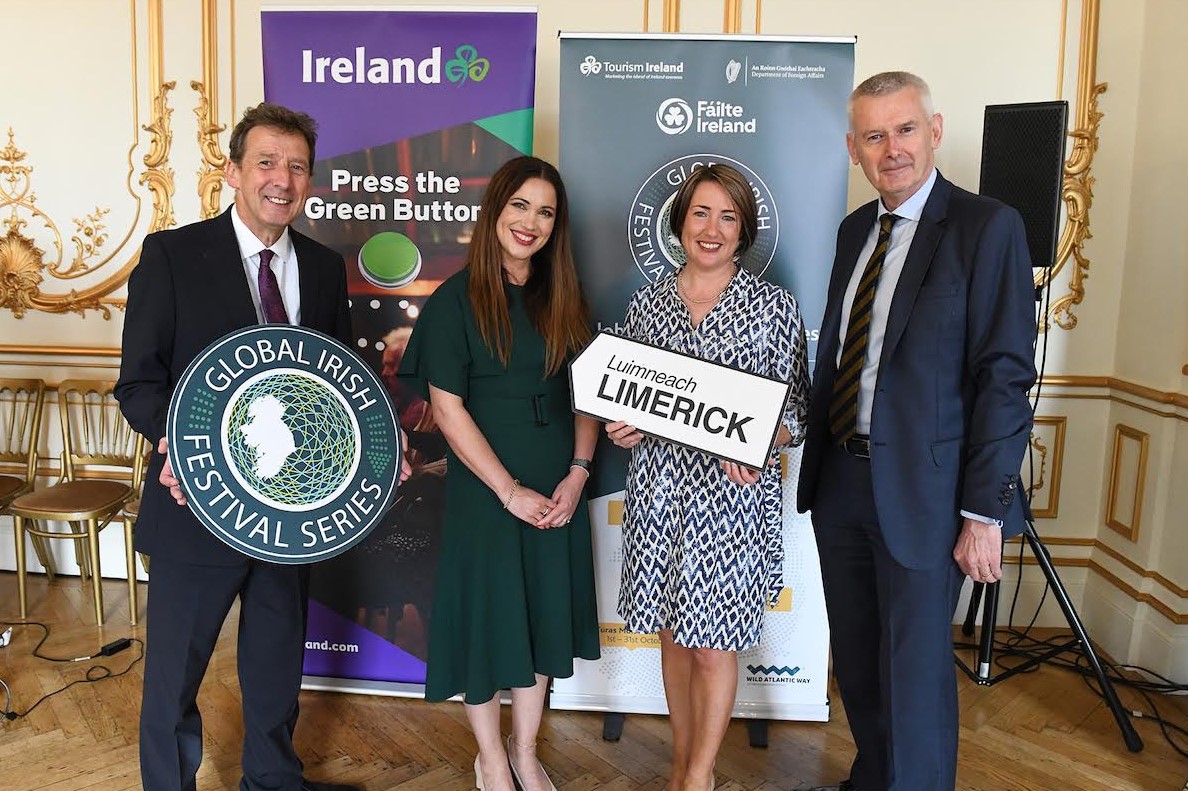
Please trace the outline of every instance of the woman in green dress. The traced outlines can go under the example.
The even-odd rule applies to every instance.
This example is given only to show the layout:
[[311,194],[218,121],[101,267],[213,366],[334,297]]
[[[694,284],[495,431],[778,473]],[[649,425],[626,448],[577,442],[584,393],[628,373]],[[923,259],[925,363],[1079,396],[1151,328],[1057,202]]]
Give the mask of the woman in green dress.
[[[599,655],[589,516],[583,491],[599,428],[594,420],[572,414],[564,363],[590,339],[588,309],[580,291],[571,252],[566,194],[557,169],[538,158],[519,157],[499,168],[486,189],[464,269],[438,286],[421,311],[398,375],[416,380],[448,444],[444,530],[430,628],[426,699],[433,701],[464,693],[466,712],[480,749],[475,762],[475,787],[492,791],[513,791],[513,774],[524,791],[546,791],[554,787],[535,756],[535,743],[550,677],[570,677],[575,657],[594,659]],[[505,743],[500,732],[499,691],[511,687],[513,732]]]

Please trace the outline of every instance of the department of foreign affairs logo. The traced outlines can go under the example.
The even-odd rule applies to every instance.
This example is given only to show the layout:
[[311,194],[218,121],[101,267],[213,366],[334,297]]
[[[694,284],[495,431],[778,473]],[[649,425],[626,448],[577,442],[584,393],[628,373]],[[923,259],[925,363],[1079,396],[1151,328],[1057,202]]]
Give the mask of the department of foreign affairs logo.
[[661,131],[669,135],[683,134],[691,127],[693,120],[693,111],[689,104],[678,96],[664,100],[659,106],[656,113],[656,122]]
[[758,207],[758,231],[756,240],[739,263],[753,273],[761,277],[773,259],[779,240],[779,223],[777,207],[771,191],[757,173],[741,161],[717,154],[701,153],[680,157],[661,166],[644,181],[631,205],[627,228],[629,246],[636,266],[650,282],[654,282],[685,263],[685,253],[678,238],[671,233],[669,225],[673,200],[681,184],[698,168],[715,163],[729,164],[741,173],[753,189]]
[[584,76],[598,75],[602,70],[602,64],[595,56],[587,54],[579,66],[580,73]]
[[742,63],[734,59],[730,59],[727,64],[725,71],[726,80],[729,85],[735,83],[742,69]]
[[247,556],[279,563],[307,563],[333,557],[363,540],[392,502],[398,481],[401,455],[395,414],[384,386],[369,366],[336,340],[309,329],[287,325],[261,325],[234,332],[212,344],[190,364],[175,390],[168,417],[169,458],[195,516],[221,540]]

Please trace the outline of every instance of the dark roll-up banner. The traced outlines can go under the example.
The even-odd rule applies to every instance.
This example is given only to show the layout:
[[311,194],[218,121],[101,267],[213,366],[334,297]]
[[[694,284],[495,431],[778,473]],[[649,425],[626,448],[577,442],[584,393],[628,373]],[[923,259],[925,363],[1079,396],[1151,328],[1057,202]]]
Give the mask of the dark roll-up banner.
[[[761,277],[791,290],[798,300],[808,334],[810,359],[815,356],[838,225],[845,213],[848,171],[846,102],[853,83],[854,38],[637,35],[611,36],[561,33],[561,168],[571,198],[575,251],[580,274],[599,329],[618,330],[631,294],[639,287],[673,272],[684,257],[667,226],[672,195],[693,170],[712,162],[730,163],[749,179],[759,205],[759,236],[741,263]],[[828,632],[817,555],[809,518],[795,513],[795,488],[800,456],[798,450],[783,454],[786,589],[765,616],[761,645],[740,654],[736,716],[787,719],[826,720]],[[580,662],[573,678],[554,682],[553,707],[652,713],[665,712],[657,636],[625,633],[617,610],[626,454],[603,441],[590,489],[603,658],[597,662]]]
[[417,695],[422,693],[442,514],[445,444],[417,394],[394,378],[420,307],[439,284],[461,268],[489,176],[508,158],[531,152],[537,21],[534,7],[392,10],[377,8],[365,10],[262,10],[265,99],[310,113],[320,123],[312,193],[295,227],[344,254],[357,352],[381,375],[409,439],[413,477],[399,488],[392,508],[359,547],[313,567],[304,672],[306,688]]

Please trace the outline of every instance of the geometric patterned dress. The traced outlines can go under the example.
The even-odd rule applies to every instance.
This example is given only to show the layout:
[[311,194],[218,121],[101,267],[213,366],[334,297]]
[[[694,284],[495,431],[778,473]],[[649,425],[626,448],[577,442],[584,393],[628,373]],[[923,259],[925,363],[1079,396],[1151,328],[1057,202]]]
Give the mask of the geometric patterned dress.
[[[756,484],[741,486],[729,481],[715,456],[647,436],[633,448],[627,475],[623,532],[623,563],[618,609],[629,632],[650,634],[667,627],[678,645],[738,651],[759,643],[762,612],[783,586],[782,498],[779,465],[767,466]],[[794,297],[786,290],[760,279],[741,266],[717,303],[696,328],[676,289],[675,273],[637,290],[628,307],[623,334],[630,338],[793,384],[782,421],[797,446],[804,440],[808,390],[808,361],[803,323]]]

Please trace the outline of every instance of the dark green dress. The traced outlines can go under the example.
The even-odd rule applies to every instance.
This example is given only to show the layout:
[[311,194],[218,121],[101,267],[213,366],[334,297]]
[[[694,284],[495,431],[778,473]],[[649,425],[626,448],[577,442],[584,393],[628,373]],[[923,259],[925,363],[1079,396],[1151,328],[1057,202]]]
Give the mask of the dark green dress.
[[[447,456],[446,495],[442,548],[435,585],[430,628],[426,700],[443,700],[461,692],[472,705],[488,701],[503,688],[533,686],[535,673],[556,677],[571,676],[574,657],[597,659],[599,652],[589,514],[584,494],[569,526],[539,531],[503,509],[501,500],[450,451]],[[506,369],[482,341],[467,294],[468,270],[464,269],[441,284],[422,309],[400,367],[399,377],[412,379],[428,399],[428,383],[459,396],[501,462],[515,479],[548,497],[568,472],[574,444],[574,422],[565,370],[544,379],[545,344],[526,313],[522,286],[507,286],[512,333],[510,362]]]

